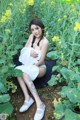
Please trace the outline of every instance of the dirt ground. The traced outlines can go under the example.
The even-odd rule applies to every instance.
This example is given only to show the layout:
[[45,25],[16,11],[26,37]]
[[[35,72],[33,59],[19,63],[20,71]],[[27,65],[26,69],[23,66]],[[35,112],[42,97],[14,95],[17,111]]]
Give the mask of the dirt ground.
[[[15,93],[11,93],[11,103],[12,103],[14,107],[14,111],[11,119],[9,120],[33,120],[34,115],[36,111],[36,104],[35,103],[30,107],[28,111],[22,113],[18,113],[20,112],[18,111],[21,106],[22,105],[24,101],[24,97],[20,87],[17,82],[17,87],[18,87],[17,91]],[[47,86],[43,88],[37,89],[40,97],[45,104],[46,105],[46,109],[44,117],[42,120],[55,120],[54,116],[53,115],[54,109],[53,102],[54,98],[58,98],[59,96],[57,93],[59,90],[60,92],[61,86],[57,85],[59,86],[52,86],[54,87]]]

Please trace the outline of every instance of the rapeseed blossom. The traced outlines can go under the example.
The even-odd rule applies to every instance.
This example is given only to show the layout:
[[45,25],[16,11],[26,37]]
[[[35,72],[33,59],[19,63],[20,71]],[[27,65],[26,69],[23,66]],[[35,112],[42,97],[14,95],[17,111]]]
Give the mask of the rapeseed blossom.
[[53,106],[57,106],[57,104],[61,103],[61,99],[60,97],[57,101],[56,97],[52,103],[55,105]]
[[52,41],[60,41],[60,40],[59,36],[54,36],[52,39]]
[[11,15],[11,11],[10,10],[6,10],[4,15],[7,17],[9,17]]
[[66,60],[62,60],[61,63],[62,66],[66,66],[67,65],[67,61]]
[[11,18],[11,12],[8,8],[8,10],[6,10],[4,14],[1,18],[0,22],[4,23],[5,22]]
[[56,99],[56,97],[52,103],[54,104],[55,107],[58,103],[58,101]]
[[34,4],[34,0],[28,0],[28,4],[29,6],[33,6]]
[[75,31],[79,31],[80,29],[80,22],[75,22],[74,32]]
[[7,19],[6,16],[2,16],[1,20],[0,21],[0,22],[4,23]]

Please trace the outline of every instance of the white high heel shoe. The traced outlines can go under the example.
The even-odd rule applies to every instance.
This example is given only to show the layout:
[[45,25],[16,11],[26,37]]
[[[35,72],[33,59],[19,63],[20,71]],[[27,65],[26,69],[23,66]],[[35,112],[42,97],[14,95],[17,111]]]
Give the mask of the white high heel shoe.
[[29,101],[25,100],[23,105],[22,106],[19,110],[19,112],[24,112],[30,108],[30,107],[34,102],[34,101],[31,97]]
[[34,120],[42,120],[42,119],[44,116],[46,106],[44,104],[42,108],[37,108],[37,110],[34,117]]

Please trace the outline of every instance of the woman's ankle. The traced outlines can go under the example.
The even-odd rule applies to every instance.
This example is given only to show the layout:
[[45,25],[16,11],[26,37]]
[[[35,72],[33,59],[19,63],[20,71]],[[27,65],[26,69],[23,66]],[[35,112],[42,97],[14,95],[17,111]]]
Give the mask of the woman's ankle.
[[37,108],[41,108],[45,105],[42,101],[41,103],[37,104]]
[[29,96],[27,97],[25,97],[25,101],[29,101],[31,97]]

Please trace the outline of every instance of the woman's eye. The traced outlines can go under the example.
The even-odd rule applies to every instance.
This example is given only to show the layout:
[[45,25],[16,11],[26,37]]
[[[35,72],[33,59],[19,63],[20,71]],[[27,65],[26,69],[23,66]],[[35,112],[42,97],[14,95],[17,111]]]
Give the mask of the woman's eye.
[[36,27],[37,30],[40,28]]
[[31,29],[31,31],[34,31],[34,29]]

